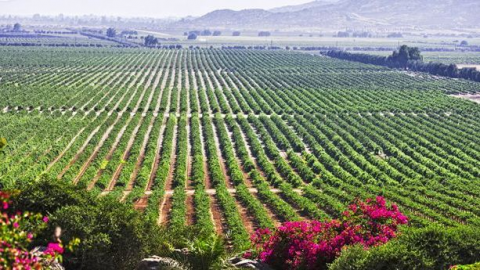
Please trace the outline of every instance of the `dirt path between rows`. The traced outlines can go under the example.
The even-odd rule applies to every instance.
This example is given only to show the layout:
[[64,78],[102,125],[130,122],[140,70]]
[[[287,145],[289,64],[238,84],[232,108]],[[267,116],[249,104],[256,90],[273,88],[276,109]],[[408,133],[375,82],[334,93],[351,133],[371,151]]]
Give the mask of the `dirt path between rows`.
[[177,159],[177,155],[176,150],[177,146],[178,126],[178,122],[174,129],[173,139],[171,153],[170,164],[168,174],[165,182],[164,191],[165,189],[164,199],[162,205],[159,210],[160,210],[158,224],[168,224],[170,216],[171,207],[173,198],[173,193],[172,196],[168,195],[168,192],[171,191],[173,192],[173,186],[174,170]]

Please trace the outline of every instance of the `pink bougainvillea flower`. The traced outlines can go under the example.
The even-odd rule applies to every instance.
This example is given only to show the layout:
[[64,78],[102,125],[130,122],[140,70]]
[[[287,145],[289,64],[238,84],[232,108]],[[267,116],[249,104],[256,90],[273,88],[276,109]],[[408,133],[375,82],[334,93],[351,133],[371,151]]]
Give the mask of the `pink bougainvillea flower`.
[[63,247],[60,244],[56,243],[49,243],[46,250],[46,253],[50,252],[62,254],[64,251]]
[[259,229],[250,237],[254,248],[244,255],[256,258],[276,268],[283,269],[326,269],[326,265],[334,260],[348,245],[361,244],[366,248],[383,244],[397,235],[398,225],[406,224],[409,220],[398,209],[396,205],[387,206],[385,199],[380,196],[373,199],[368,199],[364,201],[356,200],[354,204],[348,206],[346,211],[342,213],[342,221],[334,220],[323,222],[318,221],[286,222],[275,230]]

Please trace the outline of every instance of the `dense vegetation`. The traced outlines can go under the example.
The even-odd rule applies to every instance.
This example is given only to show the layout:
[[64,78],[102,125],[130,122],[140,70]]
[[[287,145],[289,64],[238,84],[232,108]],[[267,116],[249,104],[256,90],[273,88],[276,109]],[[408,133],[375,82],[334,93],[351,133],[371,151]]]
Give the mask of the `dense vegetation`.
[[[65,251],[63,258],[63,264],[68,269],[134,269],[143,258],[153,255],[166,256],[177,258],[186,265],[195,264],[195,269],[211,269],[213,264],[219,264],[225,253],[222,240],[209,233],[203,233],[198,230],[190,228],[162,228],[144,219],[141,213],[134,210],[131,204],[121,204],[109,198],[97,199],[90,192],[67,183],[55,181],[50,179],[22,186],[22,191],[12,198],[11,211],[26,211],[48,215],[49,219],[48,226],[39,232],[30,247],[43,245],[51,240],[52,233],[57,226],[63,227],[62,242],[68,243],[77,238],[81,239],[78,245],[71,251]],[[191,249],[191,253],[188,258],[178,257],[175,250],[187,247]]]
[[[1,47],[0,52],[0,94],[0,136],[8,139],[0,165],[0,187],[5,188],[23,187],[35,180],[69,182],[84,190],[89,190],[92,197],[79,205],[55,214],[65,219],[63,226],[73,226],[86,220],[79,233],[87,239],[89,230],[99,229],[97,223],[119,222],[129,232],[111,231],[131,234],[134,241],[142,241],[146,230],[154,230],[151,225],[162,224],[169,228],[180,228],[188,224],[208,235],[214,232],[224,235],[231,250],[240,251],[249,246],[249,234],[258,228],[271,228],[285,221],[338,218],[349,203],[356,198],[365,199],[382,195],[408,216],[412,227],[424,227],[433,223],[448,227],[464,225],[479,226],[480,140],[479,106],[472,102],[454,98],[449,94],[476,93],[480,88],[478,82],[409,74],[384,67],[284,51],[263,51],[206,49],[176,50]],[[123,219],[140,220],[141,226],[129,227]],[[132,253],[136,258],[144,254],[135,249]],[[88,210],[95,218],[87,220]],[[99,214],[110,210],[106,217]],[[78,218],[67,213],[77,213]]]
[[404,44],[399,50],[394,51],[392,55],[386,57],[377,55],[356,53],[352,53],[341,51],[329,51],[324,54],[336,58],[370,64],[386,66],[396,68],[408,69],[412,71],[426,72],[430,74],[454,78],[460,78],[480,82],[480,72],[474,68],[463,68],[459,69],[456,64],[449,64],[432,62],[424,63],[418,48],[410,48]]
[[427,270],[442,269],[472,269],[478,269],[478,264],[474,265],[455,268],[454,265],[459,264],[474,264],[480,260],[480,237],[478,233],[478,227],[466,226],[446,229],[435,225],[426,228],[405,230],[398,238],[384,245],[366,251],[362,246],[357,246],[347,249],[330,267],[331,270],[342,270],[346,269],[357,270],[363,269],[367,270],[388,269],[423,269]]

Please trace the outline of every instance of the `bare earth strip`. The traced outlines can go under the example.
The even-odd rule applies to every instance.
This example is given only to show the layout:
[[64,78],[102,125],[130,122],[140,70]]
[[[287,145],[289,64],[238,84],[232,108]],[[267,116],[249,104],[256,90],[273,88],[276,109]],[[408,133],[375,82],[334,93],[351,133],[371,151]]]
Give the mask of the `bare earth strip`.
[[[225,235],[227,231],[227,227],[225,218],[218,204],[217,198],[213,195],[209,195],[210,203],[210,215],[216,230],[217,234]],[[213,188],[210,174],[206,158],[204,158],[203,167],[205,178],[205,188],[208,190]],[[206,157],[204,140],[203,133],[203,126],[199,124],[200,131],[200,135],[199,133],[201,143],[202,155]]]
[[[233,184],[228,174],[226,169],[225,160],[224,160],[220,149],[220,145],[218,137],[216,133],[216,127],[215,127],[212,122],[212,127],[215,144],[216,145],[217,155],[219,159],[219,163],[228,189],[233,189]],[[255,224],[253,217],[249,215],[243,204],[235,197],[237,207],[242,219],[242,221],[247,231],[247,232],[252,233],[254,232]]]
[[468,64],[457,64],[457,68],[459,69],[468,68],[475,68],[476,70],[480,70],[480,65]]
[[480,94],[461,94],[457,95],[451,95],[454,97],[469,100],[480,104]]

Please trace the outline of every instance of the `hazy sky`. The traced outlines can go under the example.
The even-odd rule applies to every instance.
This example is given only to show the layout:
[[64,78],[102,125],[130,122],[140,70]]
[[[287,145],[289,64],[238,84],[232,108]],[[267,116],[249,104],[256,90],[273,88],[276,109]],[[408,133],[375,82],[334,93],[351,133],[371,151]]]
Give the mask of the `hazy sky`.
[[227,8],[236,10],[250,8],[270,8],[287,5],[299,4],[309,2],[309,0],[0,0],[0,14],[29,15],[35,14],[56,15],[62,13],[65,15],[83,15],[88,14],[103,15],[126,16],[132,17],[135,16],[160,17],[183,16],[191,15],[196,16],[203,15],[213,10]]

